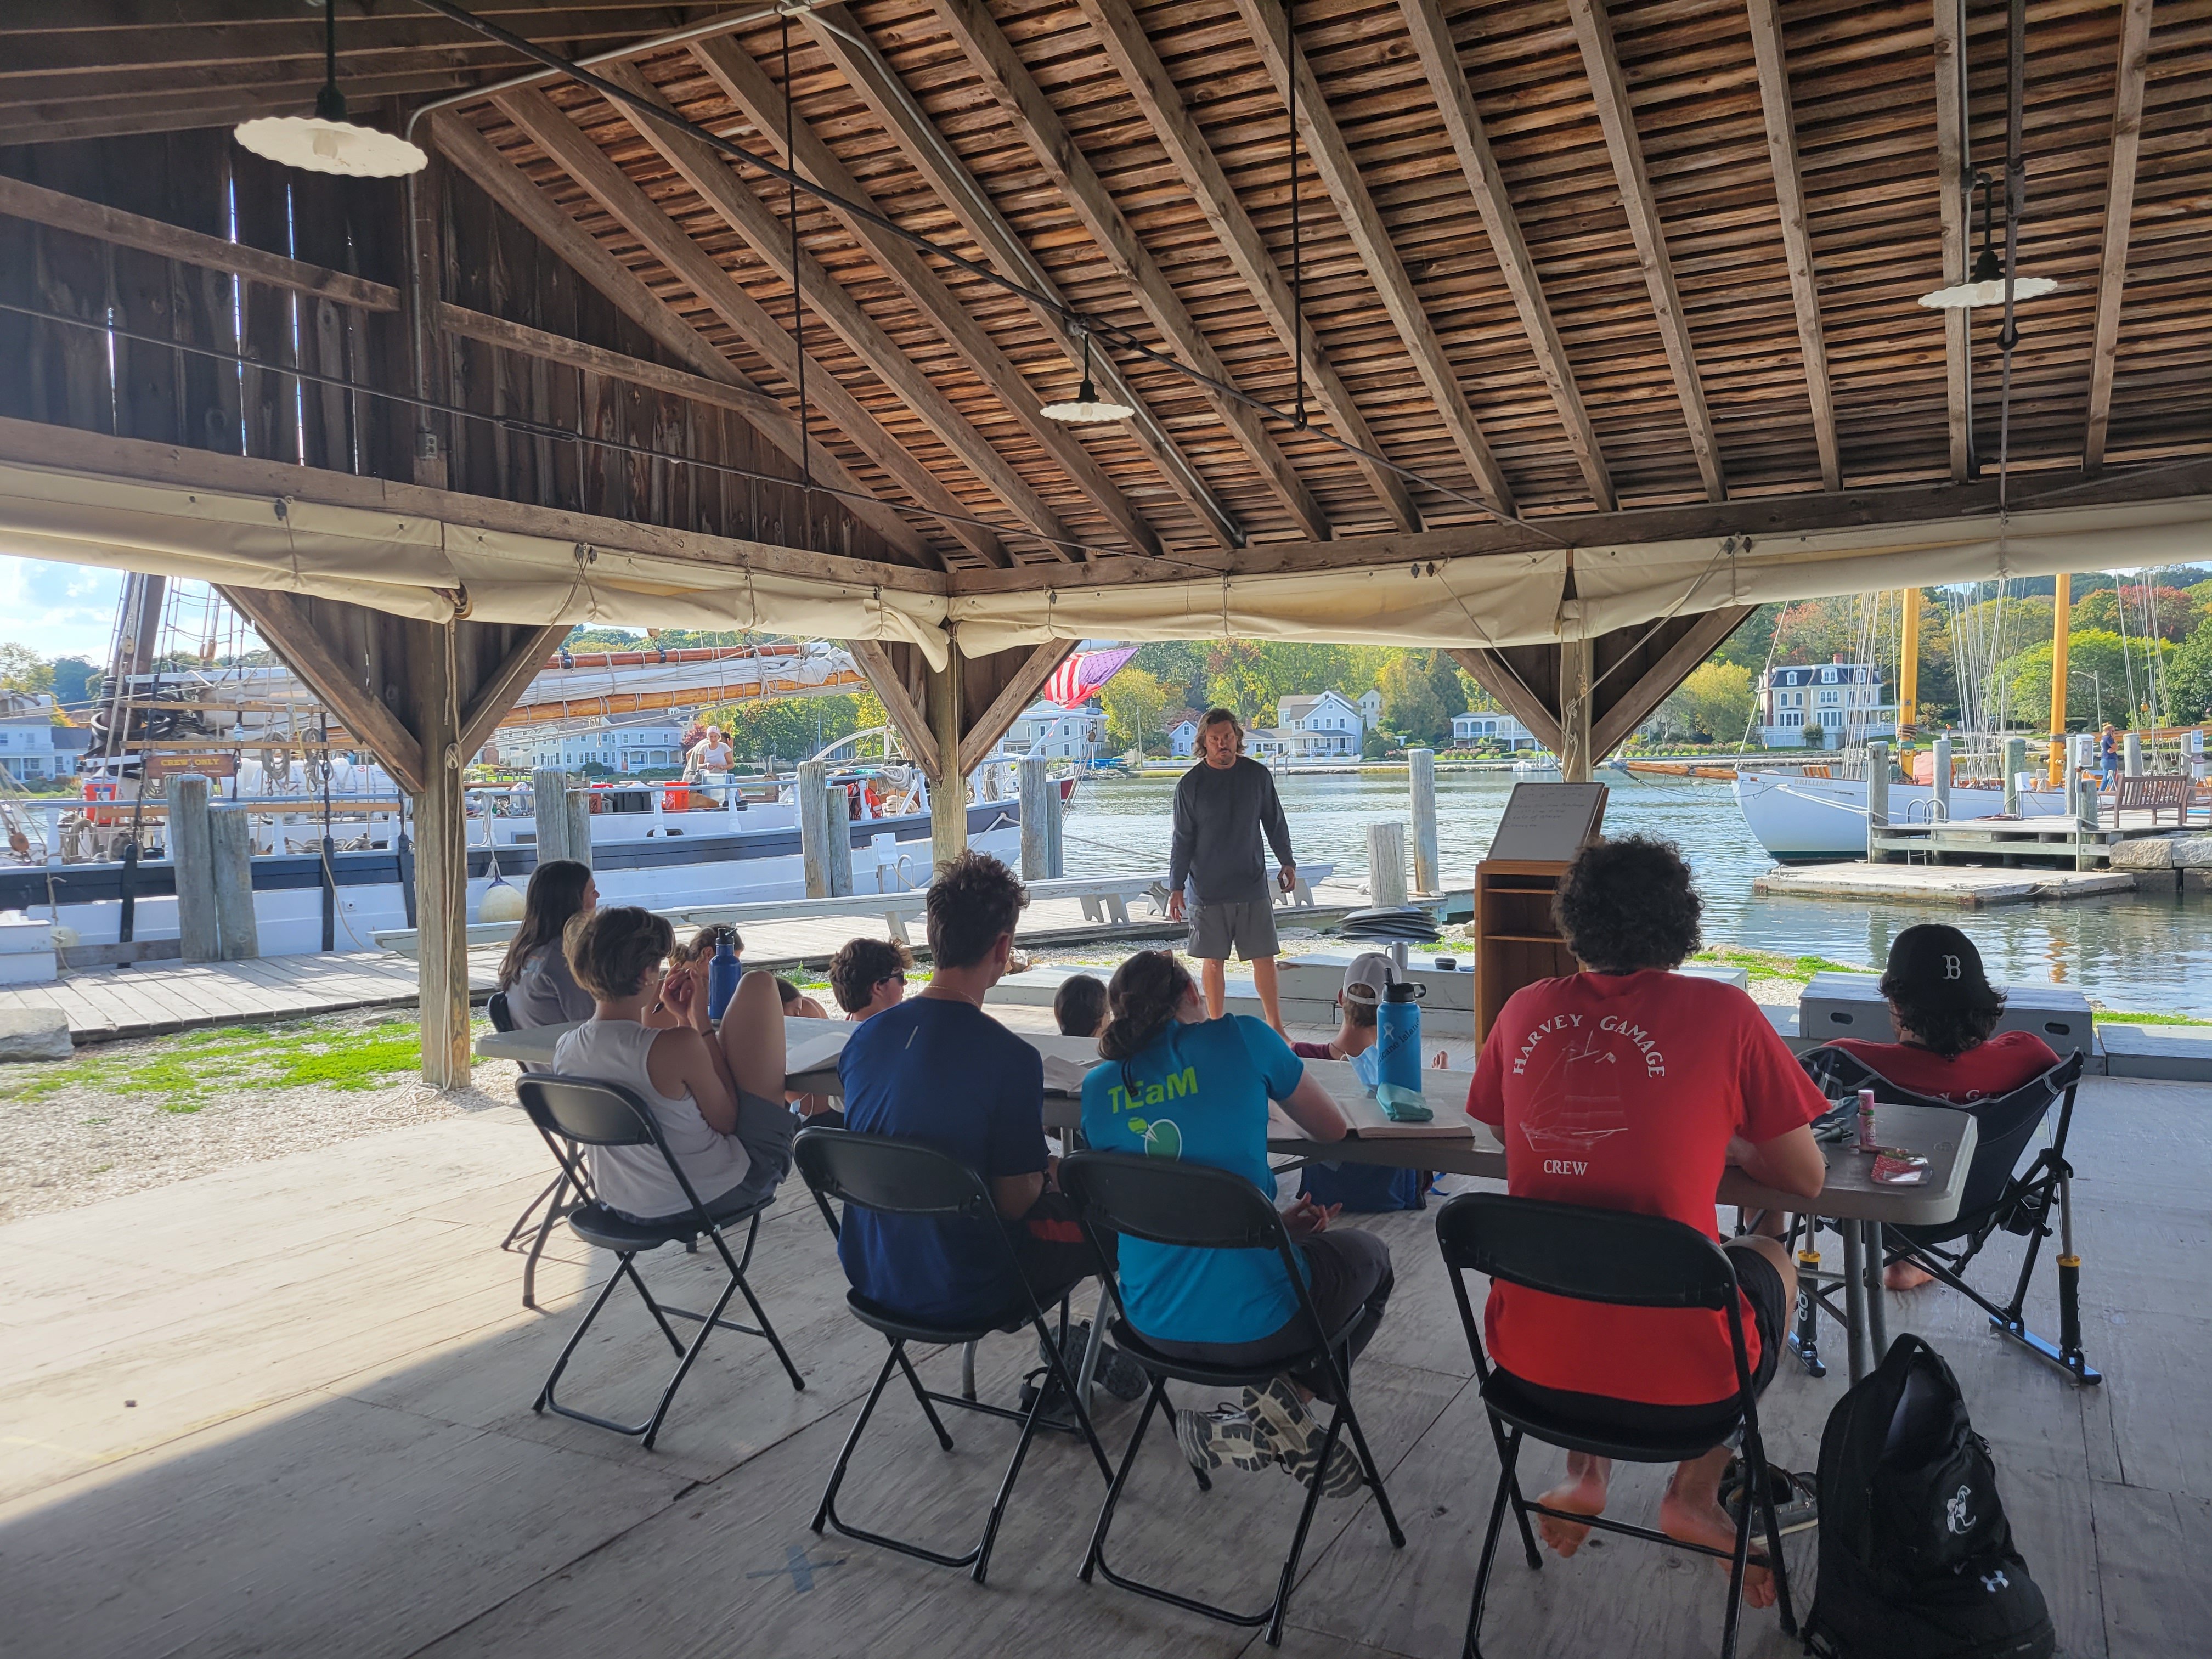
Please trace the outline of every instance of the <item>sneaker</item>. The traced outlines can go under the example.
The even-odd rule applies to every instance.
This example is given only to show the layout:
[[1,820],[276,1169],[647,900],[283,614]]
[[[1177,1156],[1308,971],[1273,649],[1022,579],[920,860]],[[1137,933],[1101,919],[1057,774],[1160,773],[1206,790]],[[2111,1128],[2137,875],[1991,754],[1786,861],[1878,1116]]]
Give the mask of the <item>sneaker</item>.
[[1264,1390],[1244,1389],[1243,1404],[1268,1452],[1303,1484],[1311,1486],[1319,1474],[1323,1496],[1337,1498],[1355,1492],[1364,1483],[1364,1474],[1352,1448],[1340,1438],[1331,1452],[1325,1472],[1321,1468],[1321,1451],[1328,1438],[1327,1429],[1316,1420],[1285,1376],[1277,1376]]
[[[1150,1387],[1149,1375],[1132,1358],[1109,1342],[1102,1341],[1094,1371],[1094,1381],[1115,1398],[1127,1402],[1141,1398]],[[1091,1322],[1084,1320],[1070,1327],[1064,1357],[1072,1376],[1079,1367],[1090,1338]],[[1040,1362],[1048,1363],[1042,1340],[1039,1345]]]
[[1178,1410],[1175,1415],[1176,1437],[1187,1458],[1194,1468],[1205,1472],[1226,1465],[1247,1472],[1259,1471],[1275,1459],[1262,1444],[1252,1418],[1243,1410],[1224,1401],[1211,1412]]

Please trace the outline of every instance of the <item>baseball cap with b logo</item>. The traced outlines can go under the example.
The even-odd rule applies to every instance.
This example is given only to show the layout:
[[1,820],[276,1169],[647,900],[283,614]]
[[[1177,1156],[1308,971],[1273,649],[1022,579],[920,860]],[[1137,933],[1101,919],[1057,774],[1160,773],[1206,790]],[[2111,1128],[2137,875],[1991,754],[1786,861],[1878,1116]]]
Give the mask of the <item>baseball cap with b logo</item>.
[[2002,1006],[2002,995],[1988,981],[1978,949],[1962,931],[1945,924],[1917,924],[1900,932],[1892,944],[1881,988],[1886,995],[1903,994],[1917,1006],[1990,1010]]

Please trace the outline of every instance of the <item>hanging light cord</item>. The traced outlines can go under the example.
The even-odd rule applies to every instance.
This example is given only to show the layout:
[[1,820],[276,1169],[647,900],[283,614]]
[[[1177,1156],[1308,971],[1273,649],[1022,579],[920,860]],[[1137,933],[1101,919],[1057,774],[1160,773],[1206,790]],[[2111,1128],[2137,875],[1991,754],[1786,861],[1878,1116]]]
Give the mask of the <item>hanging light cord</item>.
[[2020,336],[2015,319],[2014,283],[2018,251],[2018,226],[2024,208],[2026,166],[2022,151],[2026,0],[2010,0],[2008,31],[2007,114],[2005,182],[2007,226],[2003,258],[2004,283],[2002,325],[1998,511],[2002,518],[2008,510],[2008,464],[2014,352]]

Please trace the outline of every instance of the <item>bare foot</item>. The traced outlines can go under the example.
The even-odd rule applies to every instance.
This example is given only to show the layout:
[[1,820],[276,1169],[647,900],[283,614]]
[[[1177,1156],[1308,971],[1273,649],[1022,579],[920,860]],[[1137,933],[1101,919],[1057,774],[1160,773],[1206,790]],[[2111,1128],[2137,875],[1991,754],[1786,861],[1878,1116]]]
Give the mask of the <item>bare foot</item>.
[[1910,1262],[1900,1261],[1889,1264],[1884,1271],[1883,1284],[1887,1290],[1897,1291],[1911,1291],[1933,1281],[1933,1275]]
[[[1607,1498],[1607,1468],[1594,1460],[1577,1474],[1571,1465],[1570,1477],[1536,1500],[1544,1506],[1577,1514],[1595,1516],[1602,1513]],[[1547,1546],[1562,1558],[1572,1557],[1592,1529],[1589,1527],[1541,1516],[1538,1517],[1539,1530]]]
[[[1679,1497],[1671,1483],[1660,1507],[1660,1529],[1669,1537],[1732,1553],[1735,1540],[1735,1525],[1717,1503],[1694,1504]],[[1761,1552],[1755,1538],[1744,1578],[1743,1597],[1747,1606],[1761,1609],[1774,1605],[1777,1596],[1771,1571],[1759,1563]],[[1727,1572],[1729,1562],[1723,1559],[1716,1564]]]

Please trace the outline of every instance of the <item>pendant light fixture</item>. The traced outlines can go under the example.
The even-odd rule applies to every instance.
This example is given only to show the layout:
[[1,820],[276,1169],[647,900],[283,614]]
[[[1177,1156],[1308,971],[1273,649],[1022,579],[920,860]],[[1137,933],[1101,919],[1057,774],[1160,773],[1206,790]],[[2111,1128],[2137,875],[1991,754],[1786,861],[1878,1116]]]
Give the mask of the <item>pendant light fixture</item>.
[[314,116],[264,117],[240,124],[234,133],[241,146],[272,161],[308,171],[360,178],[396,177],[418,173],[427,166],[426,152],[403,137],[348,121],[346,101],[337,88],[335,43],[335,0],[325,0],[326,81],[317,98]]
[[1086,330],[1082,334],[1084,354],[1083,369],[1078,393],[1074,400],[1045,404],[1038,411],[1046,418],[1066,424],[1103,424],[1131,419],[1135,411],[1132,406],[1099,398],[1091,374],[1091,337]]
[[[2024,214],[2026,165],[2021,153],[2025,75],[2025,6],[2021,0],[2012,0],[2008,11],[2007,38],[2007,248],[2002,260],[1995,249],[1993,233],[1993,179],[1986,173],[1972,172],[1966,183],[1970,213],[1972,190],[1978,185],[1983,192],[1983,246],[1966,280],[1919,296],[1920,306],[1937,309],[1970,309],[1992,306],[2007,307],[2006,329],[2013,333],[2010,305],[2051,293],[2060,286],[2054,278],[2022,276],[2018,273],[2019,227]],[[1960,100],[1963,109],[1966,93],[1965,6],[1960,0],[1958,16]]]
[[[1984,244],[1967,280],[1920,296],[1919,304],[1932,308],[1973,308],[2004,303],[2003,266],[1993,244],[1993,179],[1987,173],[1977,173],[1972,182],[1983,191]],[[2026,276],[2014,278],[2012,293],[2015,301],[2036,298],[2055,291],[2060,284],[2048,277]]]

